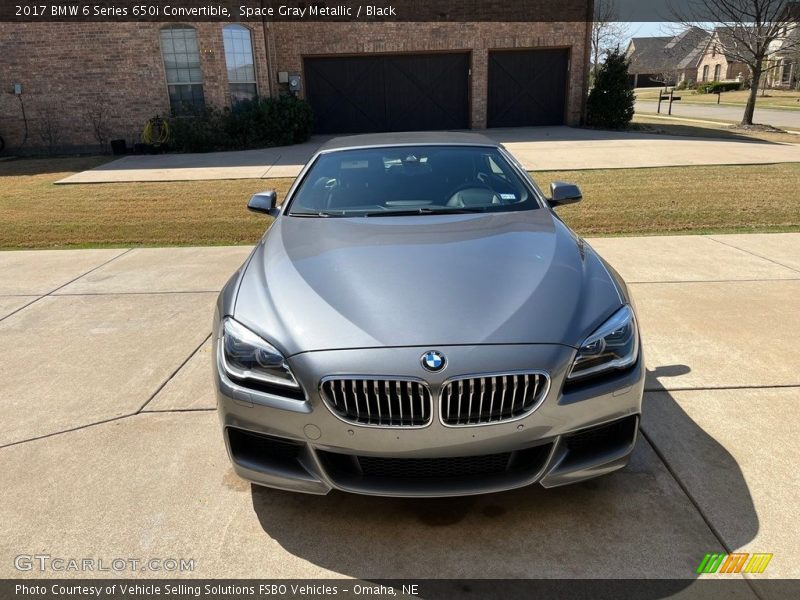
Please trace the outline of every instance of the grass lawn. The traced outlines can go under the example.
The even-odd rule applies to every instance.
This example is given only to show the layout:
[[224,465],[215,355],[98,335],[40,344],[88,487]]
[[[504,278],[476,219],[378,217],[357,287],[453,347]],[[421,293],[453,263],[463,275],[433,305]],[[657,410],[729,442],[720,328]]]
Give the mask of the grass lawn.
[[634,169],[565,171],[535,173],[534,178],[544,190],[552,180],[565,180],[579,184],[584,192],[584,201],[576,205],[559,208],[558,212],[569,226],[584,236],[618,235],[697,234],[714,233],[800,231],[800,204],[797,191],[800,187],[800,163],[767,165],[678,167]]
[[[755,107],[777,109],[800,110],[800,91],[766,90],[766,95],[762,96],[760,91]],[[717,94],[697,94],[692,90],[680,90],[675,93],[682,97],[681,103],[706,104],[717,104]],[[750,90],[736,90],[722,93],[719,104],[744,107]],[[659,88],[637,88],[635,92],[637,100],[658,101]]]
[[[26,248],[254,244],[267,225],[267,219],[246,211],[246,199],[254,192],[274,187],[282,197],[291,185],[291,179],[74,185],[55,186],[53,182],[67,175],[99,164],[108,158],[80,158],[29,159],[0,162],[0,248]],[[581,184],[585,195],[583,203],[559,209],[559,213],[572,228],[584,235],[625,235],[682,233],[800,231],[800,202],[796,199],[800,183],[800,164],[778,164],[774,165],[598,170],[535,173],[534,177],[544,190],[552,180],[566,180]]]
[[746,130],[738,127],[732,128],[728,122],[705,122],[699,123],[688,118],[684,119],[666,116],[662,117],[643,114],[635,114],[629,130],[658,134],[694,137],[731,139],[740,141],[757,140],[773,142],[800,144],[800,135],[794,133],[751,130]]

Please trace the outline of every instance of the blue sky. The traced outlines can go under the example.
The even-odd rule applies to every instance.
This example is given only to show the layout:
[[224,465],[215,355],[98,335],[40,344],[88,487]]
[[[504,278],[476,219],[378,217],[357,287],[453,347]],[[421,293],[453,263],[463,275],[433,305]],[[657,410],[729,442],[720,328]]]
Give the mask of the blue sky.
[[674,27],[675,23],[665,22],[632,22],[628,24],[629,26],[629,32],[631,37],[650,37],[667,36],[671,35],[670,27]]

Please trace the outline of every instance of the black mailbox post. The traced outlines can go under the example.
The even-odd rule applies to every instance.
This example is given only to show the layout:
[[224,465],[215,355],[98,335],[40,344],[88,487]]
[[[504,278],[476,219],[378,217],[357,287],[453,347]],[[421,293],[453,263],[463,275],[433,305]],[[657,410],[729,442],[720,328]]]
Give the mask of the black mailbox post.
[[661,107],[662,101],[668,101],[668,115],[672,115],[672,106],[673,102],[680,101],[682,97],[674,95],[674,88],[670,89],[668,93],[665,87],[665,89],[661,91],[659,95],[658,108],[657,110],[658,114],[661,114]]

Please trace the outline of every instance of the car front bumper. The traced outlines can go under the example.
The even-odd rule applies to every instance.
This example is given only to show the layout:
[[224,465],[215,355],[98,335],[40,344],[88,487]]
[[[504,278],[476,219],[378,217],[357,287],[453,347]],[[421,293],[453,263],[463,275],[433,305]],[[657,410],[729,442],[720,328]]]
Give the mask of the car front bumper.
[[[626,466],[636,440],[644,382],[643,356],[631,370],[595,383],[564,389],[566,370],[574,356],[574,349],[561,345],[436,346],[448,358],[447,368],[435,374],[422,369],[419,356],[432,348],[424,347],[324,351],[299,354],[287,359],[295,376],[306,391],[306,401],[289,399],[251,390],[231,381],[219,367],[217,339],[214,343],[214,375],[218,400],[218,411],[230,459],[238,476],[257,484],[298,492],[325,494],[333,489],[372,495],[419,497],[454,496],[487,493],[522,487],[537,482],[546,488],[569,484],[608,473]],[[460,375],[545,370],[551,381],[546,397],[535,411],[518,420],[463,427],[445,426],[438,416],[438,391],[447,379]],[[375,427],[346,422],[334,414],[324,401],[319,388],[321,378],[331,376],[411,377],[426,381],[433,395],[434,408],[431,423],[421,428]]]

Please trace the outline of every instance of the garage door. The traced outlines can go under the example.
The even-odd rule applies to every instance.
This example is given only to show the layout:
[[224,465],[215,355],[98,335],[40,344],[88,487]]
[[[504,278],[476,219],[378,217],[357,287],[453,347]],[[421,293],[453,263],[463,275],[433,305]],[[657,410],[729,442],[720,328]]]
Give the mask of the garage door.
[[315,113],[315,132],[320,133],[352,133],[427,130],[464,129],[469,127],[469,57],[468,53],[422,55],[375,55],[348,57],[304,58],[306,93]]
[[566,49],[547,50],[499,51],[489,52],[488,127],[504,127],[558,125],[564,124],[568,66],[569,55]]

